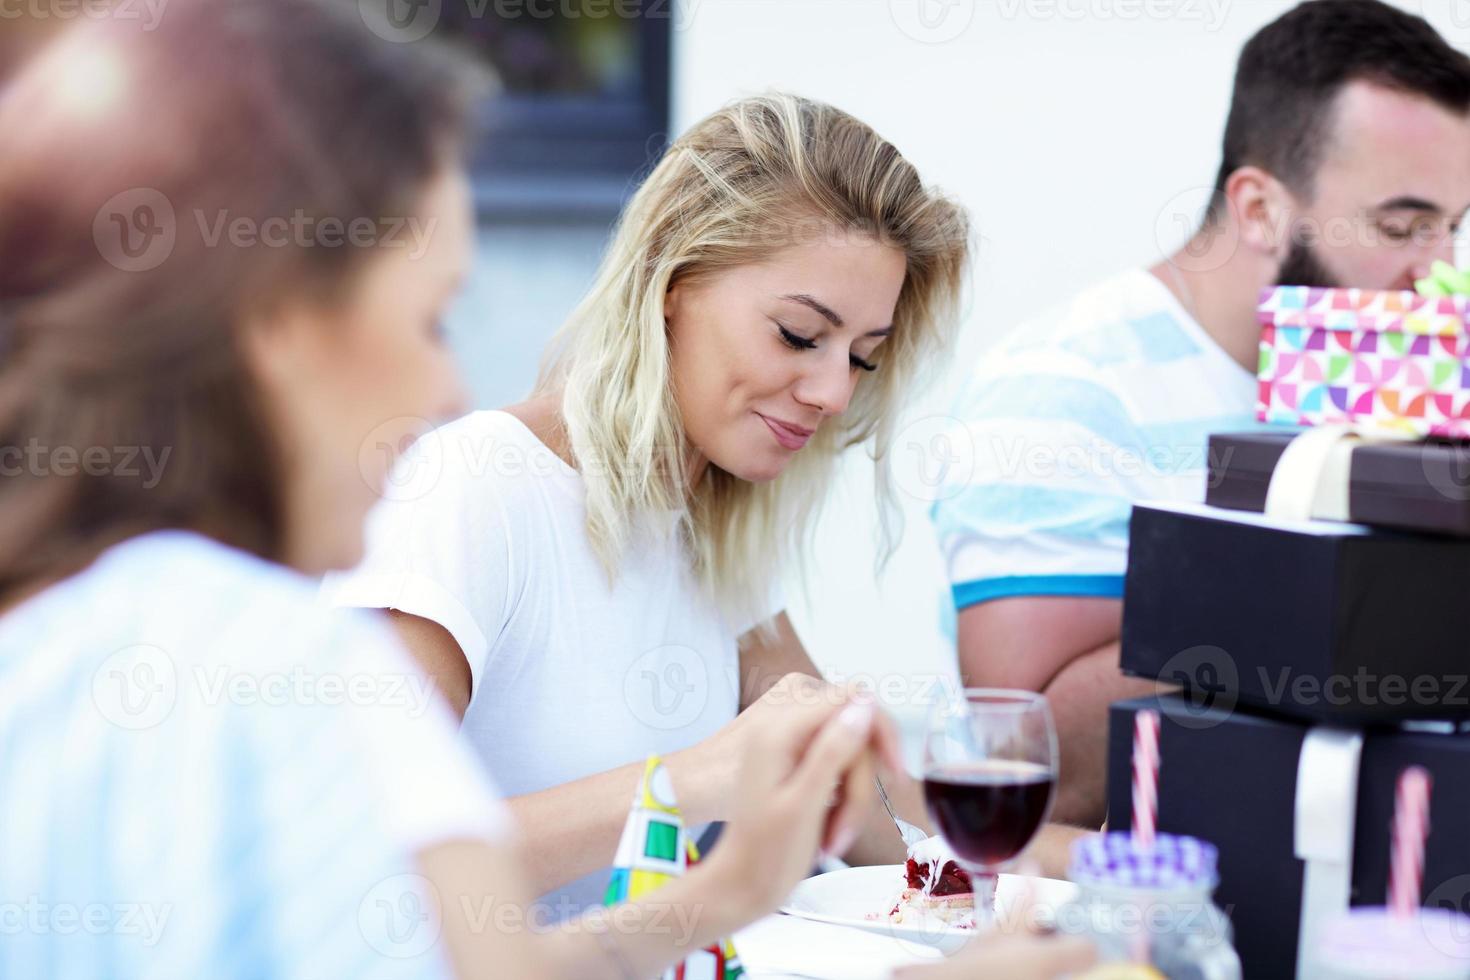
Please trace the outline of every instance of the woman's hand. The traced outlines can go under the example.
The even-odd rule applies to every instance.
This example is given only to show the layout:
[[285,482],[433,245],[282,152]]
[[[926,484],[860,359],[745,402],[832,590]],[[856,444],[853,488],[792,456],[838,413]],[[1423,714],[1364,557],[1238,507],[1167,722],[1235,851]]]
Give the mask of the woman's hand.
[[776,707],[780,696],[742,738],[743,755],[734,815],[707,863],[740,900],[749,919],[771,911],[810,870],[820,851],[839,853],[849,846],[875,802],[874,778],[892,735],[891,726],[871,701],[858,692],[845,692],[841,702],[830,699]]
[[[729,820],[750,795],[741,781],[741,767],[762,745],[762,740],[774,730],[786,730],[792,723],[811,731],[828,715],[851,702],[872,701],[871,696],[859,689],[839,687],[807,674],[789,672],[723,729],[674,760],[678,774],[697,784],[694,797],[702,803],[690,808],[700,823],[705,820]],[[887,714],[876,712],[871,731],[871,745],[890,771],[900,771],[903,767],[901,745],[897,729]],[[685,795],[682,782],[676,777],[682,800]]]
[[[586,964],[596,961],[600,975],[614,965],[626,975],[652,976],[695,949],[703,948],[773,910],[809,870],[820,847],[831,849],[846,839],[874,799],[875,744],[880,726],[876,707],[855,692],[840,699],[787,705],[742,737],[745,749],[739,776],[740,801],[736,815],[708,857],[684,876],[609,912],[590,913],[549,945],[557,966],[551,975],[578,977],[592,975]],[[684,927],[676,933],[665,920],[673,909]],[[607,935],[607,917],[616,917],[619,927]],[[599,944],[591,942],[591,931],[604,932]]]

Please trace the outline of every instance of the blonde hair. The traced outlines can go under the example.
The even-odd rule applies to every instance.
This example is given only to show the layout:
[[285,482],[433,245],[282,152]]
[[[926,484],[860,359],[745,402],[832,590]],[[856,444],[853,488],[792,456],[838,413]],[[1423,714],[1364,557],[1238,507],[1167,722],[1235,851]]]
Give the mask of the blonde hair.
[[[791,95],[773,94],[737,101],[696,124],[674,143],[625,208],[593,287],[559,332],[538,380],[537,393],[561,392],[561,410],[571,451],[586,482],[586,529],[610,576],[650,515],[675,513],[696,575],[728,617],[749,623],[760,614],[783,544],[796,545],[826,493],[841,450],[872,440],[884,558],[892,551],[895,510],[885,462],[900,404],[926,362],[948,343],[956,320],[968,254],[968,223],[962,208],[925,187],[914,167],[866,124],[829,105]],[[696,487],[686,480],[688,449],[673,391],[664,301],[671,284],[766,260],[776,251],[834,233],[866,235],[907,255],[907,270],[880,370],[858,383],[847,413],[829,420],[777,480],[762,484],[743,481],[710,464]]]

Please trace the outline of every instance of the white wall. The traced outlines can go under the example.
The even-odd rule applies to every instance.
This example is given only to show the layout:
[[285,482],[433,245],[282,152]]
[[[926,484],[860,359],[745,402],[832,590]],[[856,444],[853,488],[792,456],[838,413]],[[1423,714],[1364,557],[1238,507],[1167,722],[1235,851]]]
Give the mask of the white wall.
[[[981,237],[975,287],[958,363],[962,365],[1028,310],[1115,270],[1151,260],[1184,238],[1180,215],[1193,215],[1215,173],[1236,55],[1249,35],[1294,5],[1280,0],[679,0],[673,87],[677,130],[732,98],[776,87],[832,102],[869,122],[898,146],[926,176],[970,207]],[[821,664],[835,671],[872,673],[950,670],[952,650],[938,623],[945,592],[924,500],[905,495],[909,529],[887,579],[874,584],[871,465],[854,458],[821,524],[809,604],[788,587],[798,628]],[[1455,44],[1470,49],[1470,0],[1408,0],[1399,4],[1422,13]],[[948,399],[938,392],[916,410],[915,417],[942,411]]]

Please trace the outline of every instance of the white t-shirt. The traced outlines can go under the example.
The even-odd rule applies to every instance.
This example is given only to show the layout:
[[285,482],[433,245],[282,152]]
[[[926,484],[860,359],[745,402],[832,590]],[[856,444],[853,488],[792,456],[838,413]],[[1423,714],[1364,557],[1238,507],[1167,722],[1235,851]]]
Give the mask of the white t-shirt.
[[414,854],[436,842],[501,838],[511,833],[510,815],[455,731],[452,715],[384,623],[364,614],[331,613],[319,606],[313,581],[195,534],[173,531],[142,535],[105,551],[89,568],[43,591],[0,618],[0,977],[75,976],[257,978],[449,976]]
[[1017,329],[977,365],[955,406],[950,444],[959,450],[936,490],[932,515],[947,563],[956,609],[1006,597],[1040,595],[1122,596],[1131,508],[1139,500],[1200,501],[1205,491],[1208,437],[1211,433],[1255,430],[1256,379],[1216,343],[1153,274],[1135,268],[1090,287],[1064,305]]
[[[398,609],[441,624],[453,635],[469,661],[473,689],[463,728],[507,795],[530,793],[696,744],[734,719],[739,707],[738,637],[744,624],[730,624],[700,591],[676,536],[651,530],[625,558],[612,585],[585,533],[584,481],[508,412],[481,410],[427,434],[400,461],[386,498],[369,519],[367,558],[355,572],[327,578],[323,593],[336,605]],[[547,897],[557,913],[599,902],[608,875],[601,871]]]

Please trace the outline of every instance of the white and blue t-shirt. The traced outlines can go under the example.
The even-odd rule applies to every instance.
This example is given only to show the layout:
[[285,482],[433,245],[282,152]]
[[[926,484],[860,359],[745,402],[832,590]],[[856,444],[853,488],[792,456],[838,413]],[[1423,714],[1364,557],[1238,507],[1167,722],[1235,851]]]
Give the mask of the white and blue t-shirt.
[[1142,499],[1201,502],[1205,490],[1207,441],[1210,433],[1255,429],[1256,378],[1231,358],[1184,309],[1165,285],[1146,270],[1136,268],[1088,289],[1067,305],[1021,327],[979,362],[956,404],[951,438],[974,464],[952,468],[931,512],[947,567],[956,610],[1001,598],[1024,596],[1122,596],[1131,506]]
[[511,820],[493,787],[459,741],[449,711],[384,623],[363,613],[323,611],[313,581],[195,534],[158,531],[106,550],[90,567],[0,615],[0,978],[134,977],[227,980],[449,977],[432,887],[418,872],[416,853],[455,840],[504,839]]

